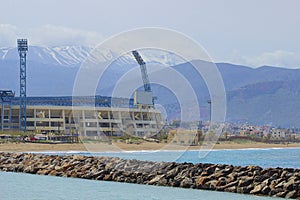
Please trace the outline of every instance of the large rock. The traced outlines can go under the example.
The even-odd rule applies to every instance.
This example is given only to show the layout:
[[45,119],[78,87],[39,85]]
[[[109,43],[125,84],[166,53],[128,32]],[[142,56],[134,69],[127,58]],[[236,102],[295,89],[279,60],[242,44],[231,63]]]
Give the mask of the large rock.
[[261,191],[261,194],[268,195],[271,190],[271,188],[267,185],[263,187]]
[[180,187],[187,188],[194,188],[195,186],[195,184],[191,178],[186,177],[181,181],[180,186]]
[[294,179],[292,179],[283,185],[283,189],[286,191],[292,191],[294,188],[294,183],[295,183]]
[[263,187],[262,185],[259,185],[255,186],[253,190],[250,191],[250,194],[260,194]]
[[298,192],[294,190],[289,192],[285,195],[285,198],[294,198],[299,197],[299,194],[296,193]]
[[150,185],[156,184],[163,181],[161,180],[164,179],[165,175],[158,175],[152,179],[147,183]]
[[254,180],[253,177],[242,177],[240,181],[239,179],[238,187],[244,187],[250,185],[252,183],[253,183]]
[[200,189],[204,189],[207,188],[207,185],[205,184],[211,180],[211,178],[207,176],[205,177],[201,177],[197,179],[196,183],[196,187]]

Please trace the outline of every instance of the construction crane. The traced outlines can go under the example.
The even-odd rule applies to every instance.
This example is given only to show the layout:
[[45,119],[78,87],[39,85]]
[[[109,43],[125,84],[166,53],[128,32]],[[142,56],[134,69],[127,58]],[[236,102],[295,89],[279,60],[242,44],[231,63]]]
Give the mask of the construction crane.
[[135,92],[135,103],[138,105],[146,106],[146,109],[149,105],[150,106],[154,107],[154,100],[150,84],[149,79],[147,72],[146,64],[138,52],[134,50],[132,53],[134,57],[140,66],[141,73],[143,82],[144,90],[144,92],[138,91]]
[[150,85],[148,76],[146,66],[146,64],[140,55],[137,51],[132,51],[132,53],[136,60],[140,66],[144,88],[145,92],[153,92],[151,91],[151,87]]

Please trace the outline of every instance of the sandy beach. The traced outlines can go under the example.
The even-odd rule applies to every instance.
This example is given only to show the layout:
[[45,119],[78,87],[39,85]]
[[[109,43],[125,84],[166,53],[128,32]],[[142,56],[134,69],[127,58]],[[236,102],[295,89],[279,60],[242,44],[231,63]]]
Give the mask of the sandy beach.
[[140,144],[128,144],[120,142],[113,142],[112,144],[100,143],[90,143],[66,144],[47,144],[25,143],[8,143],[0,144],[0,151],[19,152],[36,152],[59,151],[90,151],[95,152],[118,151],[131,151],[154,150],[188,150],[211,149],[237,149],[260,148],[300,148],[300,143],[281,144],[277,144],[255,143],[257,142],[249,143],[241,143],[227,142],[223,142],[219,144],[208,144],[200,146],[187,146],[173,145],[162,143],[144,142]]

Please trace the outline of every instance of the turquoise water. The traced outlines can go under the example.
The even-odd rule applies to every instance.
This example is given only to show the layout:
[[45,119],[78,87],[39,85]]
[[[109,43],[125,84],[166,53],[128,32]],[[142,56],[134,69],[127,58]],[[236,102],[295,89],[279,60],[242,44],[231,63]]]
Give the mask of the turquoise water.
[[98,181],[69,178],[42,176],[27,174],[8,173],[0,172],[0,199],[7,200],[77,200],[92,200],[97,199],[120,200],[138,200],[147,199],[151,200],[168,199],[172,200],[179,199],[177,200],[196,199],[215,199],[230,200],[234,199],[245,200],[266,200],[271,198],[260,197],[227,193],[199,190],[164,187],[150,186],[133,184],[110,182]]
[[[247,200],[274,199],[274,198],[251,196],[253,195],[244,195],[211,191],[152,186],[122,183],[98,181],[69,178],[45,176],[41,176],[28,174],[10,173],[0,172],[0,199],[11,200],[48,200],[59,199],[63,200],[76,199],[107,199],[109,200],[120,199],[213,199],[231,200],[232,199]],[[264,167],[287,167],[300,168],[300,149],[264,149],[262,150],[254,149],[252,150],[221,150],[209,152],[188,151],[186,152],[174,151],[152,152],[140,152],[100,153],[94,153],[94,155],[101,156],[116,156],[124,158],[133,159],[159,161],[174,161],[174,159],[179,162],[192,162],[221,163],[237,165],[258,165]],[[88,153],[77,153],[86,155]],[[205,158],[201,157],[206,154]]]
[[257,165],[263,167],[272,167],[295,168],[300,168],[300,148],[279,149],[273,149],[254,149],[232,150],[224,150],[202,151],[153,151],[133,152],[107,153],[83,153],[77,152],[77,154],[87,155],[102,156],[108,156],[119,157],[127,159],[147,160],[154,161],[166,161],[173,162],[171,161],[181,162],[202,163],[225,164],[246,166],[247,165]]

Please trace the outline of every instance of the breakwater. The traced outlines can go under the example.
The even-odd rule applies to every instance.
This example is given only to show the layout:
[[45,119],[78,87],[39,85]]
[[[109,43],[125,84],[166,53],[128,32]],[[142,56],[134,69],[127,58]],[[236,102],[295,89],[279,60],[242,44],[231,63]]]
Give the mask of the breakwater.
[[259,195],[273,196],[289,198],[300,198],[300,169],[282,168],[263,168],[256,166],[237,166],[217,164],[199,164],[185,163],[163,162],[156,162],[132,160],[128,160],[111,157],[96,157],[73,155],[66,155],[62,156],[39,154],[13,153],[0,153],[0,170],[5,171],[30,173],[35,174],[58,176],[122,182],[166,186],[212,190],[241,193]]

